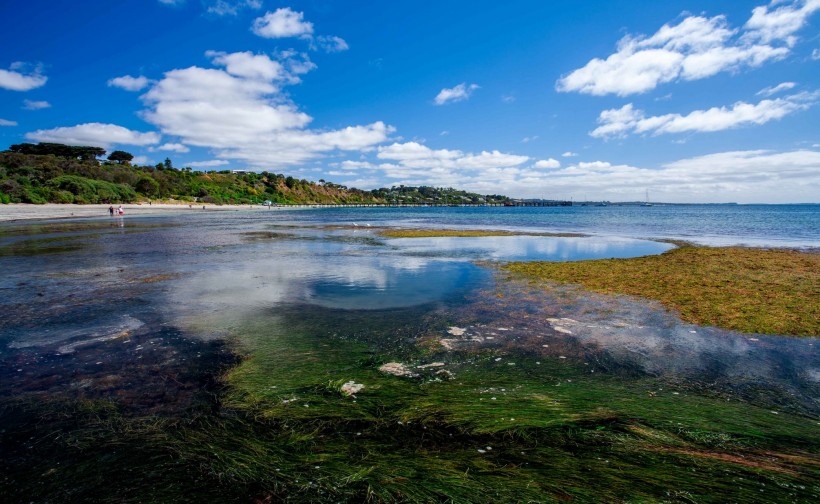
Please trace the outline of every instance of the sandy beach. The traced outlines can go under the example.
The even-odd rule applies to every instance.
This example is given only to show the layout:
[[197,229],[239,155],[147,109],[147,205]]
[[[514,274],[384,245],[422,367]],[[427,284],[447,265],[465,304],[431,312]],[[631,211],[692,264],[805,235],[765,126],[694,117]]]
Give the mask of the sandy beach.
[[[0,222],[28,220],[72,218],[109,217],[108,209],[110,205],[104,204],[89,204],[85,205],[63,204],[45,204],[41,205],[29,204],[6,204],[0,206]],[[267,207],[259,205],[246,205],[172,204],[167,203],[149,204],[145,203],[139,204],[123,204],[124,216],[135,215],[164,214],[184,212],[243,211],[255,210],[262,211],[270,211]],[[120,205],[114,205],[115,209]]]

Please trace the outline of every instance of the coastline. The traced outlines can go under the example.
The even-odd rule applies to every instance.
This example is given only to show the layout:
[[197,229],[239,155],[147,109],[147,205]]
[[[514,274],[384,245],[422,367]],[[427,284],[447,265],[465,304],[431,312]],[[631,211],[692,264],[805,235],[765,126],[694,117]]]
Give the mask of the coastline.
[[[30,220],[61,219],[103,217],[109,217],[108,210],[109,204],[60,204],[52,203],[44,204],[12,203],[10,204],[0,205],[0,222],[8,222]],[[218,211],[263,210],[268,211],[267,207],[259,205],[232,205],[192,204],[179,202],[181,203],[158,203],[154,204],[142,203],[123,204],[124,216],[135,215],[153,215],[186,212]],[[121,205],[115,204],[115,208]]]

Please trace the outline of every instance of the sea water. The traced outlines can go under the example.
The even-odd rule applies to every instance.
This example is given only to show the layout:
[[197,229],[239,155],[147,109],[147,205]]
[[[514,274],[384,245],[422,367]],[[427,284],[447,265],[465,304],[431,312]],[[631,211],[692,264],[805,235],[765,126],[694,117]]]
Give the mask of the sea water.
[[820,247],[820,204],[791,205],[659,205],[649,206],[625,205],[554,207],[409,207],[318,209],[301,216],[298,220],[338,222],[361,225],[380,225],[423,228],[485,228],[563,233],[585,233],[603,236],[614,236],[649,239],[673,239],[714,246],[742,245],[772,247]]
[[[21,223],[0,224],[0,401],[34,398],[43,405],[68,399],[110,401],[143,414],[179,415],[194,403],[200,386],[243,359],[277,369],[277,382],[262,380],[264,396],[275,404],[357,374],[377,372],[378,361],[356,357],[333,364],[326,355],[364,346],[377,359],[418,354],[420,345],[438,342],[443,365],[469,364],[475,358],[504,370],[533,369],[530,380],[543,380],[544,391],[558,386],[551,375],[537,374],[542,361],[580,371],[562,380],[561,388],[596,375],[650,392],[674,387],[675,398],[687,396],[724,397],[747,404],[817,419],[820,367],[815,338],[791,338],[743,334],[686,324],[654,303],[588,294],[573,288],[544,289],[500,278],[492,264],[505,261],[578,260],[658,254],[674,246],[656,239],[680,239],[720,245],[747,244],[812,248],[819,246],[816,205],[797,206],[699,206],[520,208],[343,208],[247,210]],[[468,238],[384,238],[377,232],[379,227],[517,230],[585,236],[511,236]],[[316,377],[299,375],[299,387],[286,388],[290,366],[298,366],[303,355]],[[300,347],[299,358],[291,358],[292,347]],[[378,388],[364,392],[378,397]]]

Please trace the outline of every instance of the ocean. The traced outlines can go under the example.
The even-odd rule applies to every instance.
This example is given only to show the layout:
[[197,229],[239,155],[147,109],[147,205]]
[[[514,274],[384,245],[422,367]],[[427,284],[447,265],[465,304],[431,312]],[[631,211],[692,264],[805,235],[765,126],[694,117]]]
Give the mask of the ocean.
[[627,205],[555,207],[398,207],[376,208],[326,208],[293,214],[284,210],[287,219],[305,222],[319,222],[419,228],[484,228],[564,233],[568,232],[645,239],[663,239],[684,240],[703,245],[718,246],[744,245],[759,247],[784,247],[813,248],[820,247],[820,204],[786,205],[671,205],[657,204],[649,207]]

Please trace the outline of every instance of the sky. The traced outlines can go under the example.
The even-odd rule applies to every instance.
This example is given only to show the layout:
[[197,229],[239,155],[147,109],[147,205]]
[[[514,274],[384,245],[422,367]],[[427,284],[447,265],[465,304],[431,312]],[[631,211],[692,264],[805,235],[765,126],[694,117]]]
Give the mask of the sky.
[[428,185],[523,198],[625,201],[645,200],[688,203],[819,203],[820,194],[820,0],[646,0],[369,1],[355,0],[69,0],[3,0],[0,4],[0,149],[21,142],[54,142],[129,151],[140,164],[155,164],[170,158],[176,168],[267,171],[366,189],[404,185]]

